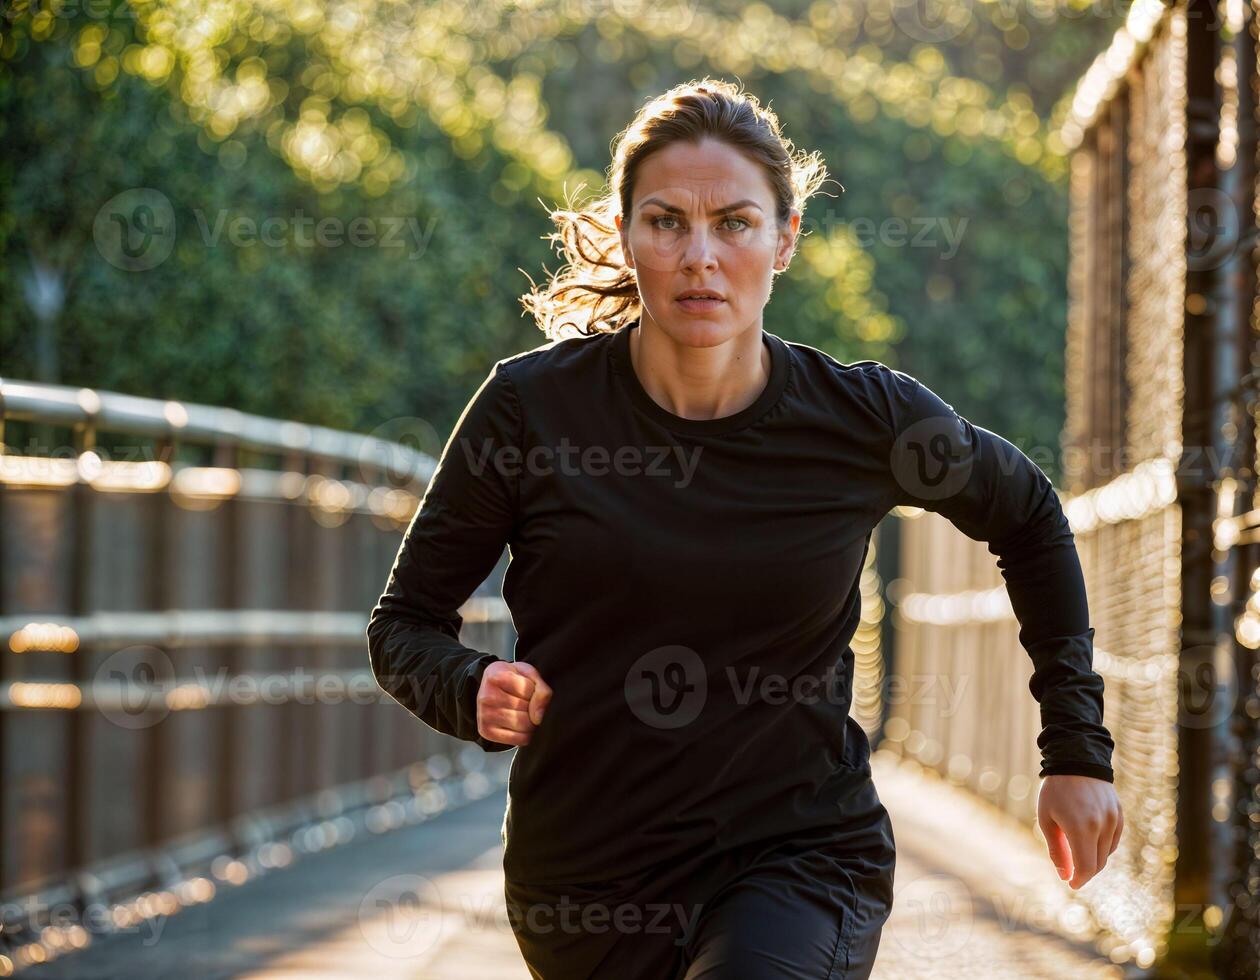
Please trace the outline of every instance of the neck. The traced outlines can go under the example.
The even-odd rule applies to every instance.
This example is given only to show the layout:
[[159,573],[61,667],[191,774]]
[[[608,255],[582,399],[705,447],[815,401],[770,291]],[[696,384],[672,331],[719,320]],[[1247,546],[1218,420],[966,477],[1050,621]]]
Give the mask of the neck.
[[648,394],[666,410],[682,418],[697,420],[720,418],[735,414],[754,402],[770,381],[771,358],[759,323],[709,345],[679,342],[644,313],[629,334],[630,357],[637,377]]

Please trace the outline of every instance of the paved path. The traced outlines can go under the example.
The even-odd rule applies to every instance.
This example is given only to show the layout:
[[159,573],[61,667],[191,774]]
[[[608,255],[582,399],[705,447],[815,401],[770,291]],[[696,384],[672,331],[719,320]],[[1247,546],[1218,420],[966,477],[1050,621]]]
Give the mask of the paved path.
[[[18,973],[28,978],[218,980],[222,978],[316,980],[367,977],[377,980],[529,980],[507,922],[503,901],[499,836],[503,789],[417,826],[358,841],[300,861],[163,920],[155,942],[152,928],[97,941],[88,949]],[[1083,943],[1071,942],[1041,927],[1062,916],[1073,904],[1037,843],[1004,821],[987,822],[984,808],[939,781],[923,779],[876,756],[875,779],[892,816],[899,850],[894,914],[885,929],[874,980],[916,978],[1074,978],[1118,978],[1123,974]]]

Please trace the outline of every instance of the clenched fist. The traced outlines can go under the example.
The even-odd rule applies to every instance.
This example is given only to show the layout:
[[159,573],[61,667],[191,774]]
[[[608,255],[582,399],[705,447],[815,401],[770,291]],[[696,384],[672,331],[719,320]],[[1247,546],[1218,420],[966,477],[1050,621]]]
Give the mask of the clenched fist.
[[1068,880],[1072,889],[1078,889],[1101,871],[1117,848],[1124,828],[1124,817],[1114,786],[1105,780],[1079,775],[1048,775],[1042,782],[1038,800],[1038,824],[1045,837],[1050,857],[1058,869],[1061,879]]
[[501,744],[520,745],[528,744],[534,730],[541,722],[553,692],[531,664],[520,662],[499,661],[489,665],[483,673],[482,680],[476,699],[477,729],[482,737]]

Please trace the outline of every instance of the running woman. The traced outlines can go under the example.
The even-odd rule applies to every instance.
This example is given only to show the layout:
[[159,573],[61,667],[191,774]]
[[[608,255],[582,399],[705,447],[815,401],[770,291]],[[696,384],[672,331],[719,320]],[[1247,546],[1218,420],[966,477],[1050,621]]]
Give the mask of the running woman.
[[[430,727],[495,752],[514,748],[503,829],[505,893],[511,929],[535,979],[867,978],[893,901],[895,835],[872,781],[867,734],[850,715],[860,575],[875,525],[899,503],[939,512],[997,556],[1033,669],[1030,687],[1042,714],[1039,816],[1055,864],[1076,888],[1102,870],[1123,831],[1085,589],[1071,528],[1047,476],[1009,441],[966,420],[917,379],[872,359],[847,363],[763,329],[773,282],[794,255],[804,203],[826,178],[818,158],[794,151],[775,115],[733,84],[709,78],[680,85],[646,104],[617,139],[608,196],[587,210],[554,212],[569,267],[523,300],[551,342],[496,362],[462,413],[406,534],[367,630],[372,667],[384,690]],[[512,662],[460,644],[460,607],[494,568],[506,544],[511,553],[502,588],[518,637]]]

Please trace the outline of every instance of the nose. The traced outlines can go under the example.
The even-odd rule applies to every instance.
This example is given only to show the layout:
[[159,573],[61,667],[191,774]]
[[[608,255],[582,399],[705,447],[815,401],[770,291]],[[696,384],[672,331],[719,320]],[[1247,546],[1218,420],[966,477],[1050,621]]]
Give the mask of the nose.
[[707,230],[701,227],[690,233],[687,237],[681,260],[680,271],[691,273],[698,272],[712,272],[716,267],[716,257]]

